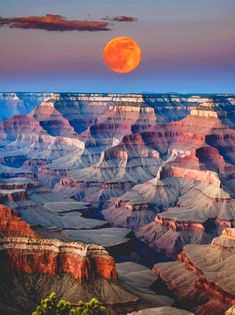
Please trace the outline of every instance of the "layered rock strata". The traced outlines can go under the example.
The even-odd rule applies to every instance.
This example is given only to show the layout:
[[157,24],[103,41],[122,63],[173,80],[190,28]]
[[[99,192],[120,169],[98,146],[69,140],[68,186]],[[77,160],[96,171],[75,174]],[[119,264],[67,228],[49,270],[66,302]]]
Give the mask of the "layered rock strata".
[[62,272],[71,274],[77,281],[82,282],[94,279],[98,276],[108,279],[116,279],[117,277],[115,262],[102,247],[95,245],[76,242],[65,243],[57,240],[29,238],[23,237],[2,237],[0,240],[0,253],[1,257],[0,270],[7,272],[17,272],[36,273],[34,272],[46,273],[50,275],[55,275]]
[[186,245],[178,257],[178,261],[174,262],[156,264],[153,268],[153,270],[167,287],[174,292],[174,296],[179,304],[186,306],[190,309],[194,310],[195,314],[222,315],[229,306],[235,303],[234,279],[235,243],[235,229],[228,228],[224,230],[221,236],[214,239],[210,245]]
[[26,222],[22,221],[12,210],[4,206],[0,206],[0,253],[1,257],[0,262],[0,268],[1,272],[17,272],[36,273],[34,272],[46,273],[50,275],[55,275],[62,272],[71,274],[77,281],[81,282],[94,279],[98,276],[108,279],[116,279],[117,275],[115,263],[113,259],[103,247],[91,244],[86,244],[79,242],[65,242],[54,239],[45,239],[39,238]]

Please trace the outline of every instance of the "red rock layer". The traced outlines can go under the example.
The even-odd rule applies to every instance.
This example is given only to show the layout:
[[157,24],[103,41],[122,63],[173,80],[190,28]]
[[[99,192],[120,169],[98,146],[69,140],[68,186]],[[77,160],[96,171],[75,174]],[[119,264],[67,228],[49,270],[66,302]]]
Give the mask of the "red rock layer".
[[62,272],[69,273],[77,280],[81,282],[93,279],[98,276],[101,276],[108,279],[116,279],[117,277],[115,261],[101,246],[76,242],[67,243],[56,240],[45,239],[39,238],[26,222],[22,220],[10,209],[0,204],[0,270],[8,272],[17,271],[29,273],[39,272],[54,275]]
[[210,245],[187,245],[178,257],[178,261],[159,263],[153,266],[153,270],[159,278],[175,296],[177,303],[184,306],[193,311],[195,315],[223,315],[225,311],[229,306],[235,304],[234,275],[235,235],[235,228],[228,228],[223,231],[221,236],[214,238]]
[[22,220],[9,208],[3,205],[0,205],[0,235],[15,236],[21,236],[36,237],[36,235],[34,232],[27,223]]
[[192,169],[188,169],[182,166],[165,166],[167,167],[163,167],[163,169],[161,173],[161,178],[168,177],[180,177],[187,180],[196,180],[202,182],[202,183],[213,184],[218,182],[218,178],[211,172],[203,170]]
[[195,287],[201,288],[208,292],[211,295],[223,302],[226,305],[231,305],[235,304],[235,297],[232,293],[227,292],[216,283],[208,280],[204,275],[202,271],[193,263],[184,251],[183,252],[179,254],[178,259],[185,264],[186,269],[191,271],[196,274],[197,274],[198,278],[195,281]]
[[117,277],[115,262],[102,247],[95,245],[88,245],[81,243],[67,243],[56,240],[15,237],[6,237],[0,239],[0,257],[0,270],[8,272],[16,271],[19,272],[33,273],[38,272],[53,275],[60,273],[70,273],[77,281],[82,282],[94,279],[98,276],[108,279],[116,279]]
[[[223,231],[221,236],[214,239],[211,245],[207,245],[208,249],[205,254],[205,261],[207,261],[206,265],[200,264],[200,260],[195,259],[194,254],[193,245],[189,245],[185,247],[183,251],[178,255],[178,259],[183,263],[186,269],[191,271],[198,276],[195,282],[195,286],[203,289],[209,292],[213,296],[219,299],[225,304],[231,305],[235,304],[235,296],[234,291],[229,284],[225,284],[223,279],[216,279],[215,274],[212,278],[207,276],[211,273],[221,272],[220,276],[226,277],[230,273],[228,261],[234,262],[235,244],[235,229],[228,228]],[[231,283],[233,280],[233,266],[231,266]],[[214,259],[211,258],[212,253],[214,255]],[[215,256],[222,256],[219,259]],[[197,252],[203,254],[202,252]]]

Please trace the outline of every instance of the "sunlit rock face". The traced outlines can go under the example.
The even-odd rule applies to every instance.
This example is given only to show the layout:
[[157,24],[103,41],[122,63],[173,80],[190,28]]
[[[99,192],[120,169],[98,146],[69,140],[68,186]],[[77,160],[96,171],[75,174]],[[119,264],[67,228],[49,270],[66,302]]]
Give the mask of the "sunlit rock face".
[[[166,202],[165,205],[167,207],[157,214],[154,221],[136,230],[136,236],[160,253],[164,253],[169,257],[176,257],[177,253],[182,250],[183,246],[187,244],[202,244],[210,242],[214,235],[220,234],[220,227],[230,227],[234,225],[235,203],[233,198],[221,187],[221,183],[216,174],[209,171],[188,171],[182,168],[177,170],[177,174],[173,173],[177,182],[172,181],[174,177],[166,177],[163,182],[168,181],[168,187],[165,186],[164,192],[175,187],[175,198],[172,202],[173,206]],[[154,192],[158,187],[152,186]],[[196,180],[192,179],[196,176]]]
[[63,272],[71,274],[74,278],[80,282],[93,280],[98,276],[102,276],[103,278],[116,280],[117,276],[115,262],[105,249],[98,245],[86,244],[79,242],[72,242],[68,243],[53,239],[42,239],[34,232],[26,222],[22,220],[10,209],[2,205],[0,207],[0,253],[1,257],[0,270],[6,272],[45,273],[51,275],[55,275]]
[[0,236],[15,236],[24,237],[22,236],[29,237],[36,237],[36,235],[30,227],[25,221],[20,220],[20,218],[9,208],[3,205],[0,205]]
[[7,272],[44,273],[51,275],[55,275],[61,273],[70,273],[77,281],[82,282],[92,280],[99,276],[108,279],[116,279],[117,275],[114,261],[101,246],[78,243],[67,243],[56,240],[51,240],[34,238],[16,237],[4,237],[0,239],[1,253],[0,251],[1,259],[0,269]]
[[[0,302],[0,313],[18,315],[31,314],[43,297],[48,296],[53,290],[58,295],[70,301],[74,304],[79,300],[84,300],[91,296],[103,301],[110,306],[109,308],[113,313],[117,307],[123,314],[138,307],[143,307],[142,303],[138,297],[122,288],[117,280],[117,275],[116,266],[114,260],[103,247],[98,245],[79,242],[65,242],[55,239],[43,238],[36,234],[28,224],[17,216],[17,211],[13,211],[6,206],[0,205]],[[75,206],[75,202],[68,204],[63,203],[64,211],[73,211]],[[156,305],[170,305],[174,302],[171,298],[165,297],[164,303],[156,303]],[[48,210],[53,209],[53,203],[47,203]],[[27,295],[27,303],[20,303],[22,302]],[[16,186],[21,184],[12,183],[11,186]],[[160,297],[156,297],[155,301],[160,301]],[[15,287],[18,291],[15,295]]]
[[179,255],[177,261],[173,262],[156,264],[153,268],[161,280],[170,290],[175,292],[175,297],[180,305],[187,305],[188,309],[193,309],[195,314],[206,314],[210,315],[215,314],[223,314],[229,305],[235,304],[234,278],[234,266],[233,262],[235,258],[235,229],[226,228],[220,237],[214,238],[210,245],[186,245],[183,250]]

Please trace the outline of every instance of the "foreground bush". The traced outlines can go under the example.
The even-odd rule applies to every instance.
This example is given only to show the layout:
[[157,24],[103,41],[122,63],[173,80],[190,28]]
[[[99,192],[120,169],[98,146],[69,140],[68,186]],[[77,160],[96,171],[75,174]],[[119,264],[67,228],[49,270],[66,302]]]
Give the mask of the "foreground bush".
[[80,301],[77,306],[72,306],[71,303],[66,301],[62,299],[59,299],[53,291],[50,296],[47,298],[41,300],[41,303],[32,314],[33,315],[103,315],[105,312],[105,307],[102,306],[97,300],[93,298],[89,302],[83,303],[85,302]]
[[235,315],[235,305],[234,305],[228,309],[225,314],[226,315]]

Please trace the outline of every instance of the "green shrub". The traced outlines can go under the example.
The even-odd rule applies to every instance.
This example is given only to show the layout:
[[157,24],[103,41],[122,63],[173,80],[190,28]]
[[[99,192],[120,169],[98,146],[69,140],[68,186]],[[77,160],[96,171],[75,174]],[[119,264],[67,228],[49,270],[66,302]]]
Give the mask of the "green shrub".
[[84,302],[80,301],[77,306],[72,306],[71,303],[66,301],[62,299],[59,299],[53,291],[50,296],[47,298],[41,300],[41,303],[32,314],[33,315],[103,315],[105,312],[105,307],[100,304],[97,300],[93,298],[88,302]]
[[78,304],[78,306],[71,309],[69,315],[103,315],[105,311],[105,307],[102,306],[97,300],[93,298],[89,302],[85,303],[81,301]]

